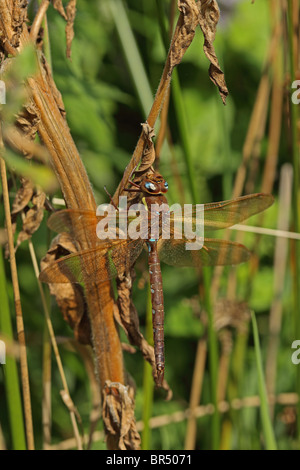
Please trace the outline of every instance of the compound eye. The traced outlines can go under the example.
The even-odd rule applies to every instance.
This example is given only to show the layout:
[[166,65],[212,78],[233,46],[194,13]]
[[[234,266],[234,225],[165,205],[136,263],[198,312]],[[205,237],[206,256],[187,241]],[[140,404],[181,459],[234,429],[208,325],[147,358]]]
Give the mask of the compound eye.
[[145,184],[145,188],[148,190],[153,192],[157,190],[157,186],[154,184],[150,182],[146,182]]
[[167,190],[168,188],[168,183],[166,182],[165,181],[164,186]]

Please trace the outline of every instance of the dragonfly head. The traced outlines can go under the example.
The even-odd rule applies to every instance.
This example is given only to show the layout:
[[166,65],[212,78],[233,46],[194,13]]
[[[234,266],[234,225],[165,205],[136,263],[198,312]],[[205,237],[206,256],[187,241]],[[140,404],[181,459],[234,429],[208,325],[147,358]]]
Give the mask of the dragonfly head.
[[164,179],[159,173],[152,173],[154,174],[150,174],[146,175],[140,186],[142,191],[143,192],[148,195],[159,195],[167,192],[168,190],[168,184]]

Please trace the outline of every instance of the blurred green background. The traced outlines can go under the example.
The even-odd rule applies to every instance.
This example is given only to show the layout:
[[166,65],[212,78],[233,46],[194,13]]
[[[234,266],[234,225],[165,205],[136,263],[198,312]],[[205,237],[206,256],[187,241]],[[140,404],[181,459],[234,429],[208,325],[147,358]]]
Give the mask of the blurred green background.
[[[113,194],[130,159],[155,94],[161,76],[166,54],[160,23],[168,27],[169,1],[161,2],[142,0],[104,0],[93,2],[78,0],[71,60],[66,59],[65,22],[51,6],[47,12],[54,79],[62,95],[66,110],[68,123],[92,184],[97,204],[107,202],[104,186]],[[203,38],[200,28],[178,69],[178,82],[185,109],[188,142],[198,203],[222,200],[231,198],[235,175],[242,159],[242,151],[270,40],[270,9],[268,1],[252,3],[248,0],[220,2],[221,18],[214,46],[224,71],[229,94],[225,108],[215,87],[208,77],[209,63],[203,53]],[[204,305],[199,302],[199,281],[192,269],[176,268],[163,265],[162,269],[164,286],[165,318],[166,377],[173,391],[172,401],[166,402],[162,391],[154,390],[151,416],[167,415],[188,409],[198,339],[207,333],[207,326],[202,323]],[[42,359],[44,316],[26,242],[18,248],[17,258],[26,335],[36,444],[37,448],[42,447]],[[268,318],[273,296],[273,263],[275,238],[262,235],[259,244],[260,267],[252,279],[248,263],[237,268],[237,299],[242,301],[247,297],[249,308],[255,311],[261,336],[263,359],[268,335]],[[171,96],[168,120],[173,145],[165,142],[160,157],[160,170],[169,184],[169,203],[192,201],[192,197],[184,149],[171,88]],[[73,338],[71,328],[64,322],[53,300],[52,321],[58,340],[71,396],[82,418],[85,431],[89,430],[90,388],[86,372],[81,356],[64,344],[64,338]],[[222,414],[220,429],[225,442],[226,423],[232,423],[228,446],[233,449],[264,448],[259,407],[253,407]],[[291,325],[292,295],[292,272],[287,271],[282,302],[284,316],[278,357],[276,393],[295,391],[296,367],[290,361],[293,330]],[[56,366],[53,361],[52,380],[52,444],[60,443],[73,435],[69,414],[59,395],[61,385]],[[186,433],[186,419],[151,430],[150,449],[183,449]],[[234,375],[230,378],[240,397],[258,395],[258,383],[252,336],[250,332],[244,359],[243,374],[236,385]],[[142,420],[145,394],[143,385],[144,365],[141,354],[137,351],[134,355],[124,353],[126,368],[136,382],[136,420]],[[141,330],[145,334],[148,293],[145,279],[147,268],[145,256],[137,264],[137,277],[134,288],[134,302],[139,314]],[[287,423],[283,418],[286,406],[277,405],[273,425],[279,449],[292,449],[295,445],[295,422]],[[197,420],[196,449],[212,449],[212,417],[208,414]],[[12,445],[4,392],[3,374],[0,374],[0,390],[1,396],[0,421],[7,448]],[[39,260],[48,249],[49,238],[45,221],[32,238]],[[261,142],[262,149],[253,191],[259,193],[267,146],[267,136]],[[204,374],[201,404],[212,403],[208,364]],[[263,222],[265,227],[276,228],[277,206],[276,202],[267,212]],[[278,174],[283,163],[290,160],[285,143],[280,148]],[[228,267],[222,275],[219,296],[225,296],[229,271]],[[6,260],[8,293],[12,313],[14,309],[8,265]],[[246,233],[243,243],[252,250],[255,236]],[[93,444],[93,448],[105,449],[105,443],[101,440]],[[277,197],[278,175],[273,193]],[[248,297],[249,281],[253,287]],[[96,429],[103,429],[100,421]],[[121,331],[122,341],[127,340]]]

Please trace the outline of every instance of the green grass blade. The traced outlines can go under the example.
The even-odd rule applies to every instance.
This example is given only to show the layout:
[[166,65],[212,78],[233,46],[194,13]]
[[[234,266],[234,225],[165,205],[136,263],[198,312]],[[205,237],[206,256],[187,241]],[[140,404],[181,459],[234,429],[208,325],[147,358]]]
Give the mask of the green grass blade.
[[153,96],[149,82],[135,38],[122,0],[116,0],[107,2],[113,17],[120,40],[123,50],[124,56],[127,62],[128,68],[131,74],[132,79],[145,117],[147,117],[153,102]]
[[[25,450],[26,448],[25,431],[19,382],[16,359],[7,355],[6,358],[6,363],[0,366],[3,371],[6,395],[12,442],[12,446],[14,450]],[[1,301],[0,330],[4,337],[12,341],[13,341],[13,334],[7,292],[6,281],[3,258],[2,249],[0,249],[0,297]]]
[[251,312],[252,323],[254,339],[255,353],[258,376],[258,381],[260,401],[260,406],[262,425],[265,442],[267,450],[277,450],[277,446],[270,417],[269,411],[267,394],[264,377],[263,371],[261,354],[257,324],[255,314]]
[[[152,368],[150,364],[146,361],[144,361],[143,388],[144,393],[143,414],[142,418],[144,427],[143,426],[142,439],[142,450],[149,450],[151,445],[151,429],[149,423],[152,414],[153,398],[153,394],[154,386],[152,374]],[[153,344],[152,316],[152,308],[150,288],[150,283],[148,283],[147,313],[146,316],[146,330],[145,335],[147,340],[149,344]]]

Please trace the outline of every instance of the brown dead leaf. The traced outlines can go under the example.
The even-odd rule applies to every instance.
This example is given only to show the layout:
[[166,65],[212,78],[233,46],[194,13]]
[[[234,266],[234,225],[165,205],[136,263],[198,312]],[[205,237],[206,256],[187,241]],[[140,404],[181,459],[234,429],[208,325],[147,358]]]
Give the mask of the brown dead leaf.
[[18,190],[16,195],[12,206],[11,215],[14,216],[22,211],[28,204],[32,198],[32,197],[34,193],[34,187],[31,181],[23,177],[20,178],[21,186]]
[[52,0],[53,7],[57,10],[64,19],[67,20],[67,18],[62,2],[62,0]]
[[170,68],[168,74],[170,75],[174,67],[180,63],[187,49],[191,43],[194,37],[197,25],[199,24],[204,37],[204,43],[203,47],[205,55],[209,60],[211,64],[209,70],[209,77],[218,88],[224,104],[228,94],[228,90],[225,81],[224,74],[220,68],[213,44],[215,38],[216,30],[220,15],[219,8],[216,0],[200,0],[196,2],[193,0],[178,0],[178,8],[181,14],[177,26],[173,41],[170,48]]
[[108,449],[119,450],[140,450],[140,437],[136,429],[136,423],[134,415],[134,391],[132,387],[122,385],[118,382],[112,382],[107,380],[104,387],[103,394],[103,409],[102,414],[105,427],[108,432],[107,435],[107,445]]
[[71,58],[71,47],[74,36],[74,24],[76,13],[76,0],[70,0],[67,6],[66,7],[67,19],[66,32],[66,36],[67,50],[66,52],[67,58]]
[[175,33],[173,42],[172,42],[170,50],[170,69],[168,73],[170,75],[174,67],[180,63],[187,49],[191,43],[194,37],[196,28],[199,22],[198,17],[198,8],[194,0],[178,0],[178,8],[181,14],[177,26],[177,34]]
[[142,126],[145,137],[145,145],[143,154],[141,159],[141,163],[136,173],[140,174],[144,173],[150,169],[154,163],[156,158],[154,145],[153,143],[153,139],[155,136],[154,129],[146,122],[147,123],[142,123]]
[[52,0],[54,7],[67,22],[66,27],[66,44],[67,42],[66,54],[69,59],[71,56],[71,46],[74,36],[74,24],[76,13],[76,0],[69,0],[68,4],[67,4],[65,10],[61,0]]
[[[88,316],[87,308],[82,287],[78,284],[64,283],[54,283],[49,285],[50,293],[55,297],[64,319],[71,327],[74,331],[74,336],[76,340],[83,344],[91,344],[91,331]],[[75,253],[77,250],[70,236],[66,233],[61,233],[54,238],[46,255],[41,261],[41,270],[45,269],[56,260],[61,257],[71,253]]]
[[24,23],[27,21],[27,10],[28,0],[16,0],[12,5],[6,4],[9,2],[1,2],[0,9],[0,19],[2,32],[0,40],[5,50],[10,53],[14,53],[10,48],[15,48],[19,47],[20,41],[20,36],[22,32]]
[[34,139],[37,133],[38,127],[40,123],[40,116],[37,108],[33,102],[29,102],[31,103],[26,104],[20,113],[18,114],[16,122],[16,127],[20,129],[25,135],[27,137],[32,140]]
[[16,250],[20,244],[24,241],[30,238],[34,232],[38,229],[43,219],[44,215],[44,205],[46,197],[44,192],[37,190],[33,196],[31,200],[33,205],[25,214],[23,221],[23,226],[18,236],[16,244]]
[[199,12],[199,22],[204,38],[204,42],[203,49],[206,56],[211,63],[209,70],[209,75],[214,84],[218,87],[220,95],[224,104],[228,95],[228,91],[225,80],[224,74],[220,68],[213,44],[215,38],[216,30],[220,15],[219,7],[216,0],[199,0],[197,4]]

